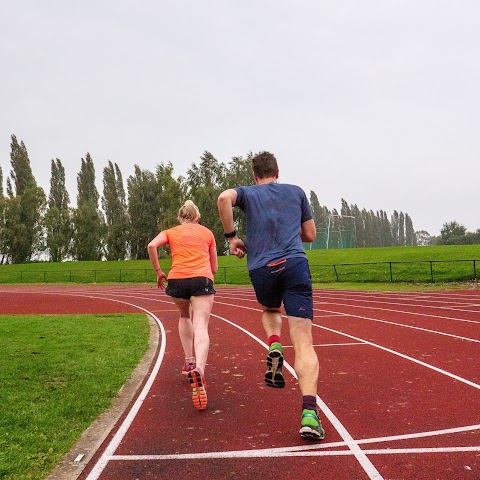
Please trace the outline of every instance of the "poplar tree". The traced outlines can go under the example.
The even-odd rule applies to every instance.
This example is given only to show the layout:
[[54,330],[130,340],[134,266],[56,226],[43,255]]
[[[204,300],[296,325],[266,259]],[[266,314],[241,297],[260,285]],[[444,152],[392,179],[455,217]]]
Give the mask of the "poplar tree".
[[330,212],[327,207],[321,205],[317,195],[314,191],[310,191],[310,197],[309,202],[311,207],[314,220],[317,232],[326,232],[328,225],[328,223]]
[[6,245],[5,234],[5,208],[6,200],[4,196],[3,189],[3,171],[0,165],[0,265],[8,262],[8,258]]
[[11,257],[13,263],[21,263],[30,260],[33,254],[38,253],[42,248],[42,216],[44,212],[46,198],[42,188],[38,187],[31,169],[28,153],[23,141],[18,143],[16,136],[11,135],[11,168],[10,176],[7,180],[7,193],[9,197],[5,202],[5,208],[4,239],[7,252]]
[[398,213],[395,209],[391,217],[391,227],[393,243],[393,246],[398,246],[399,244],[399,215]]
[[128,204],[128,212],[130,219],[130,240],[131,258],[136,259],[148,259],[147,245],[160,231],[157,200],[158,196],[158,190],[155,176],[150,170],[143,170],[137,165],[134,166],[134,175],[127,178]]
[[355,222],[355,247],[365,247],[365,227],[363,218],[362,213],[355,203],[351,208],[352,216],[354,216]]
[[398,229],[399,233],[398,238],[398,244],[401,246],[405,246],[405,217],[403,212],[400,212],[399,217],[399,225]]
[[87,153],[85,159],[81,158],[81,169],[77,176],[77,185],[78,189],[77,200],[77,207],[74,211],[73,220],[74,227],[73,244],[72,254],[75,259],[80,261],[89,260],[101,260],[103,253],[103,239],[105,226],[103,216],[99,209],[99,195],[95,183],[95,171],[93,161],[89,153]]
[[109,161],[108,166],[103,169],[103,186],[102,207],[105,214],[106,226],[105,248],[107,260],[123,260],[127,258],[128,252],[128,237],[129,223],[128,219],[126,198],[122,175],[118,165]]
[[51,160],[51,168],[50,189],[48,201],[48,206],[44,221],[46,233],[46,246],[49,253],[49,259],[53,262],[60,262],[66,259],[70,252],[71,243],[73,231],[72,220],[72,213],[70,207],[70,198],[65,183],[65,170],[60,159]]
[[417,245],[416,236],[411,217],[407,214],[405,214],[405,241],[407,246],[413,246]]

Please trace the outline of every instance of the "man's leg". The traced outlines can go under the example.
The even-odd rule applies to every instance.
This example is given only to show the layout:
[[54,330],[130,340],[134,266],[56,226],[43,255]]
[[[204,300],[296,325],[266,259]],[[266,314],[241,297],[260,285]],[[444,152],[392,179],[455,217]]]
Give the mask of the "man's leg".
[[318,416],[318,410],[316,402],[317,388],[319,369],[319,364],[317,355],[313,346],[312,329],[312,321],[308,319],[290,316],[288,318],[289,322],[290,334],[295,354],[295,362],[294,367],[297,375],[299,386],[302,396],[302,418],[300,432],[299,432],[302,437],[309,440],[322,440],[325,434]]
[[280,336],[282,324],[282,320],[280,308],[268,308],[264,307],[264,310],[262,316],[262,323],[266,334],[268,338],[273,335]]
[[282,370],[283,362],[283,349],[279,339],[281,332],[282,320],[280,308],[264,308],[264,311],[262,315],[262,323],[269,342],[269,350],[266,361],[267,365],[267,370],[265,374],[264,379],[266,385],[275,388],[283,388],[285,385],[285,381]]
[[317,355],[313,346],[312,329],[312,321],[309,319],[288,316],[290,335],[295,354],[295,361],[294,368],[298,378],[299,386],[301,392],[303,396],[307,395],[316,396],[319,370],[319,364]]

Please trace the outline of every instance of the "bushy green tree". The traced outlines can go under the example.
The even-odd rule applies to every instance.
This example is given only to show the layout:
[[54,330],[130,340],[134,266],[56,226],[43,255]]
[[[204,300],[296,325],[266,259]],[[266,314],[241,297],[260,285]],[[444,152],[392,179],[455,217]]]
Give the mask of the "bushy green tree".
[[155,178],[157,185],[158,225],[160,230],[168,229],[178,224],[177,217],[179,209],[185,201],[185,187],[183,177],[175,178],[173,166],[169,161],[166,165],[161,163],[156,167]]
[[427,246],[432,244],[432,238],[428,231],[422,230],[420,231],[415,232],[416,240],[416,245],[421,246]]
[[223,234],[223,227],[218,214],[217,201],[219,194],[223,191],[223,187],[226,183],[226,168],[224,164],[219,162],[211,153],[206,151],[200,159],[200,164],[197,166],[194,162],[187,172],[186,182],[187,190],[187,196],[196,204],[200,211],[202,224],[212,230],[216,240],[218,254],[224,253],[225,245],[225,240]]
[[440,232],[441,243],[445,245],[457,245],[464,244],[466,232],[467,232],[466,227],[456,221],[452,221],[444,223],[444,224]]
[[[255,184],[253,176],[252,159],[253,154],[250,152],[245,158],[238,156],[233,157],[228,164],[225,173],[225,179],[223,189],[233,188],[239,186],[249,186]],[[234,224],[239,236],[244,239],[246,235],[246,222],[244,212],[237,208],[233,209]],[[228,251],[228,246],[225,242],[225,250]]]
[[155,176],[150,170],[143,170],[137,165],[134,166],[134,175],[127,178],[128,204],[128,212],[130,220],[130,239],[131,258],[136,259],[144,259],[148,258],[147,244],[157,235],[160,230],[157,199],[158,199],[158,187]]

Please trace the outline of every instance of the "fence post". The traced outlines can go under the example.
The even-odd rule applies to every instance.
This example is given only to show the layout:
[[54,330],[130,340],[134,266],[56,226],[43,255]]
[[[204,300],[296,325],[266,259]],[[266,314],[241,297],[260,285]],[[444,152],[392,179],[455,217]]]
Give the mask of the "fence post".
[[477,280],[476,265],[476,260],[473,260],[474,274],[474,279]]
[[433,272],[433,261],[430,261],[430,267],[431,277],[432,283],[434,283]]
[[392,262],[389,262],[390,276],[390,282],[393,283],[392,268]]
[[338,282],[338,274],[336,269],[336,265],[335,264],[333,265],[336,277],[336,281]]

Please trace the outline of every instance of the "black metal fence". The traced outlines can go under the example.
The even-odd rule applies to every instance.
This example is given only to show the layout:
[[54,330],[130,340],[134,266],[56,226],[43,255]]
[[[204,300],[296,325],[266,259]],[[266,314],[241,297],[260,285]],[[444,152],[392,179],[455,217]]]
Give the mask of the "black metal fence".
[[383,283],[406,282],[431,283],[440,282],[478,281],[478,275],[477,268],[480,260],[473,259],[471,260],[431,260],[409,261],[370,262],[360,263],[346,263],[318,265],[311,265],[312,278],[314,282],[322,283],[327,282],[360,282]]
[[[310,264],[313,283],[346,282],[378,283],[413,282],[424,283],[470,281],[477,281],[479,275],[478,271],[479,259],[469,260],[435,260],[352,263],[320,264]],[[156,281],[156,276],[151,268],[129,269],[101,269],[41,270],[34,269],[22,270],[0,268],[0,283],[147,283]],[[222,266],[215,276],[215,284],[249,285],[250,281],[246,266]]]

